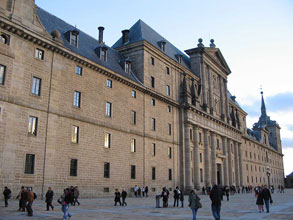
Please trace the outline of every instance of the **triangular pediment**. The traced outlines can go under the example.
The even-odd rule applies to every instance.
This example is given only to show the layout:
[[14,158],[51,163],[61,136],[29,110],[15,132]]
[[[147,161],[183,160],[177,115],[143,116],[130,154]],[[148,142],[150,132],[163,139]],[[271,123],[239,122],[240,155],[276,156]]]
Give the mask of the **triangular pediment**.
[[221,52],[220,49],[216,48],[205,48],[205,51],[213,60],[215,62],[219,65],[226,70],[227,74],[230,74],[231,72],[231,71],[225,59],[224,58],[224,57]]

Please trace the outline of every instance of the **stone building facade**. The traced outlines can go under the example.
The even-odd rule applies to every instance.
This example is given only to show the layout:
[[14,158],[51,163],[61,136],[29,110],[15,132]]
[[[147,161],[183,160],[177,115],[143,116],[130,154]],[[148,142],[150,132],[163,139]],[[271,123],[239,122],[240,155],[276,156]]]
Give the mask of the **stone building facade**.
[[95,39],[51,14],[36,6],[33,0],[0,0],[0,7],[0,187],[9,186],[15,193],[22,186],[32,186],[37,193],[43,195],[49,185],[59,194],[67,186],[78,185],[83,196],[88,197],[106,195],[118,188],[125,188],[129,190],[135,185],[148,185],[152,194],[164,187],[173,188],[178,185],[186,191],[216,184],[237,186],[270,184],[283,185],[283,159],[280,135],[280,127],[266,115],[264,102],[262,97],[262,115],[252,130],[246,128],[246,113],[239,105],[227,89],[228,76],[231,72],[221,52],[211,39],[210,47],[205,47],[200,39],[196,47],[182,52],[141,20],[136,23],[128,30],[122,31],[122,36],[111,48],[103,42],[103,27],[99,27],[99,38]]

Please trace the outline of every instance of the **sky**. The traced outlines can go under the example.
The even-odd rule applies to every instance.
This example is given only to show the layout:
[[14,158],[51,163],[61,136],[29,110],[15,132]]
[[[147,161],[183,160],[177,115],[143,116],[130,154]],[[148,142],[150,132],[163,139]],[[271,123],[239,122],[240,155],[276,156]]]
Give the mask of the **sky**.
[[280,125],[284,159],[285,176],[293,171],[293,61],[293,0],[220,0],[186,0],[182,1],[174,0],[83,0],[35,0],[36,4],[49,12],[90,35],[98,40],[98,26],[104,26],[104,42],[111,47],[121,36],[121,31],[130,28],[138,19],[142,20],[182,51],[196,47],[198,42],[198,38],[202,38],[204,46],[209,46],[210,39],[214,39],[216,46],[220,49],[232,72],[228,77],[228,90],[235,96],[237,101],[248,114],[247,119],[247,126],[252,128],[253,123],[257,122],[260,115],[260,109],[261,101],[260,90],[263,90],[268,115]]

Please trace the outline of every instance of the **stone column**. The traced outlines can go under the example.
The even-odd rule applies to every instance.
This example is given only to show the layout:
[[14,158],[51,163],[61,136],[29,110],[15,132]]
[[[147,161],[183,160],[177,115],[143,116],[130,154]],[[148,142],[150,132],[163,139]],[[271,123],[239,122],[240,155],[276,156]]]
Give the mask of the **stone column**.
[[231,142],[229,138],[227,138],[227,144],[228,160],[228,165],[229,175],[228,173],[229,179],[229,186],[232,186],[233,184],[233,178],[232,163],[232,159],[231,146]]
[[198,133],[198,127],[197,125],[193,125],[193,136],[194,148],[193,152],[194,164],[194,187],[196,190],[200,190],[200,170],[199,166],[200,162],[199,160],[199,156]]
[[238,147],[239,159],[239,166],[240,180],[240,186],[243,186],[244,182],[243,184],[243,172],[242,161],[243,157],[242,159],[242,154],[241,143],[238,143]]
[[192,188],[191,168],[191,153],[190,146],[189,131],[190,127],[189,124],[185,123],[184,126],[184,133],[185,147],[184,151],[185,157],[185,185],[184,189],[189,192]]
[[207,66],[207,74],[208,78],[209,94],[209,101],[208,99],[209,105],[210,113],[213,114],[213,86],[211,81],[212,81],[211,77],[212,78],[210,70],[210,68],[211,67]]
[[224,185],[229,185],[228,178],[228,157],[227,150],[226,141],[226,137],[222,136],[223,149],[223,153],[225,156],[223,167],[224,171],[224,181],[223,185],[226,186]]
[[216,153],[215,138],[215,134],[212,132],[210,132],[211,138],[211,164],[212,162],[211,167],[211,181],[212,185],[217,184],[217,175],[216,158]]
[[234,151],[235,169],[234,167],[235,171],[235,178],[236,186],[239,186],[239,162],[238,147],[238,143],[235,141],[233,141],[234,147]]
[[219,83],[220,99],[220,104],[221,118],[224,122],[225,119],[225,115],[224,106],[223,94],[223,90],[222,86],[223,78],[219,75],[218,79]]
[[224,93],[225,101],[226,113],[227,123],[228,123],[230,122],[229,109],[228,92],[227,94],[227,80],[223,79],[224,83]]
[[208,131],[207,129],[203,129],[204,141],[204,167],[205,167],[204,171],[205,181],[206,187],[210,186],[211,185],[210,178],[210,160],[209,153],[210,155],[209,148],[208,135]]
[[205,111],[207,111],[207,102],[206,87],[206,79],[204,65],[203,58],[201,58],[201,65],[200,63],[201,68],[201,72],[202,88],[203,104],[202,106]]

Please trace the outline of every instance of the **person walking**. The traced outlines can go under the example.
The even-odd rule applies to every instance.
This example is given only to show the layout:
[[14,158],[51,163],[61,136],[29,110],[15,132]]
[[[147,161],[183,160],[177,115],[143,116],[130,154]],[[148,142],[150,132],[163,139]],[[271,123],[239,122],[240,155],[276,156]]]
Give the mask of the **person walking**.
[[211,206],[213,215],[215,219],[216,220],[220,220],[221,203],[221,195],[222,193],[219,187],[215,184],[210,192],[210,198],[212,202]]
[[162,191],[161,197],[163,198],[163,208],[167,208],[168,206],[168,202],[169,192],[166,188],[165,186]]
[[139,186],[135,185],[134,190],[135,197],[139,196],[138,195],[138,187]]
[[74,207],[76,203],[77,203],[79,207],[80,203],[78,200],[79,196],[79,190],[77,185],[76,187],[74,187],[73,193],[73,197],[74,203],[73,201]]
[[48,187],[48,190],[45,196],[46,198],[45,203],[46,201],[47,207],[47,211],[49,211],[50,206],[52,210],[54,210],[54,206],[52,204],[54,193],[52,189],[50,188],[52,187]]
[[115,191],[115,195],[114,202],[115,202],[114,206],[116,206],[118,201],[119,205],[120,203],[120,207],[122,205],[121,202],[120,197],[121,199],[121,195],[119,191],[118,190],[117,188]]
[[26,191],[27,197],[27,205],[26,203],[27,215],[29,216],[33,216],[33,211],[32,206],[33,202],[36,197],[34,192],[33,192],[32,188],[30,189],[28,189],[27,193]]
[[267,213],[269,213],[269,203],[272,203],[273,202],[270,191],[265,184],[264,187],[261,192],[260,194],[261,194],[264,200],[264,201],[266,208]]
[[191,208],[193,215],[193,220],[196,220],[197,216],[197,213],[198,209],[202,207],[200,201],[199,203],[200,199],[198,196],[194,191],[195,190],[191,190],[189,196],[188,200],[189,202],[189,207]]
[[261,192],[257,194],[257,197],[256,204],[258,207],[259,212],[263,212],[264,211],[263,204],[264,206],[263,194],[262,196]]
[[148,186],[146,186],[145,189],[145,194],[147,198],[148,196]]
[[179,197],[181,204],[181,208],[185,207],[184,206],[184,195],[183,190],[179,190],[180,192]]
[[229,187],[227,185],[225,188],[225,192],[227,200],[228,202],[229,200],[229,195],[230,191],[229,193]]
[[16,198],[19,199],[19,207],[18,211],[26,212],[25,211],[27,200],[27,191],[23,185],[21,188],[21,190]]
[[142,189],[141,189],[143,197],[145,197],[145,188],[146,187],[142,186]]
[[71,192],[69,188],[65,188],[67,189],[64,189],[64,193],[63,193],[58,201],[60,201],[60,202],[62,206],[61,211],[62,209],[63,215],[63,220],[69,220],[72,216],[72,215],[69,211],[69,207],[73,200],[73,198]]
[[127,206],[126,200],[125,202],[127,195],[127,191],[126,193],[125,189],[123,189],[121,194],[122,198],[122,206],[125,206],[123,205]]
[[179,202],[180,191],[178,186],[177,185],[173,192],[174,196],[173,194],[174,202],[173,208],[174,206],[175,208],[175,204],[178,208]]
[[12,198],[11,197],[11,190],[6,186],[5,185],[3,193],[4,197],[5,207],[8,207],[8,199]]

